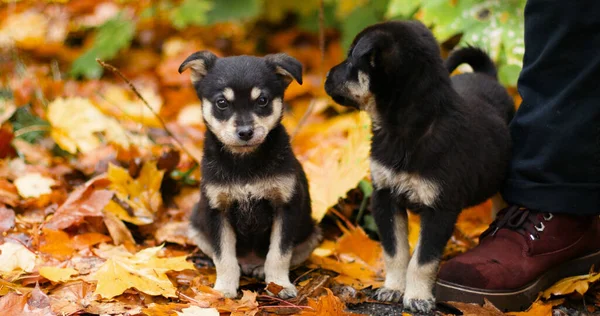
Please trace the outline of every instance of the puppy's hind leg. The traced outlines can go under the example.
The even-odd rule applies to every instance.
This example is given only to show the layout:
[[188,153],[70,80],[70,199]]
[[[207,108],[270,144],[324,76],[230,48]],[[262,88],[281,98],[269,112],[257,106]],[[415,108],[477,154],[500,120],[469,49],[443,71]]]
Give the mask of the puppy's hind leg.
[[418,242],[408,267],[406,289],[403,301],[404,309],[417,313],[430,313],[435,306],[435,299],[433,295],[433,287],[435,283],[441,256],[446,245],[452,234],[459,210],[443,210],[428,208],[420,210],[421,228]]
[[380,301],[386,301],[397,302],[401,300],[405,289],[406,272],[410,257],[408,238],[408,233],[407,212],[404,207],[398,208],[392,197],[392,192],[388,189],[383,189],[374,191],[372,198],[373,214],[378,228],[381,241],[383,246],[386,271],[386,276],[384,286],[376,291],[375,298]]
[[278,209],[273,220],[273,224],[270,239],[269,248],[264,265],[265,281],[267,285],[272,282],[284,288],[278,294],[278,296],[285,299],[297,296],[297,289],[290,281],[289,276],[289,272],[293,251],[293,247],[289,233],[284,231],[284,212],[289,210]]
[[220,238],[219,249],[215,253],[213,259],[216,269],[217,278],[214,287],[214,289],[222,292],[225,297],[232,298],[237,296],[237,291],[239,284],[241,273],[236,254],[236,236],[234,231],[228,220],[223,216],[220,232]]

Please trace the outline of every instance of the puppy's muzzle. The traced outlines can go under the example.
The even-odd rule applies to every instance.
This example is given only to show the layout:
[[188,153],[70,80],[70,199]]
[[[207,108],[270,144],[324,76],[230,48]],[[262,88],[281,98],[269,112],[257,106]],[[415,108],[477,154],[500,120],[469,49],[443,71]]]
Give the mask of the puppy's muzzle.
[[252,126],[240,126],[236,128],[236,132],[239,139],[243,141],[247,141],[251,140],[254,135],[254,130]]

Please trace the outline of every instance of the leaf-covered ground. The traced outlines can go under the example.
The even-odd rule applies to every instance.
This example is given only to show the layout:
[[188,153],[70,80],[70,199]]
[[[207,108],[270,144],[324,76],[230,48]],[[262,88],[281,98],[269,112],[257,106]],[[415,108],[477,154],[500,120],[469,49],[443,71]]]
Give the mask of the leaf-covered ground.
[[[383,282],[384,271],[382,255],[368,201],[372,189],[368,180],[369,121],[366,116],[334,105],[321,88],[324,72],[344,57],[338,30],[321,28],[322,44],[318,34],[300,30],[293,22],[218,23],[200,27],[188,10],[199,10],[200,1],[183,1],[180,6],[163,7],[165,14],[149,14],[147,3],[77,1],[60,3],[11,2],[0,7],[0,255],[0,310],[7,315],[166,315],[271,314],[344,315],[350,313],[401,315],[401,306],[374,303],[368,295]],[[266,295],[265,287],[276,293],[278,288],[250,278],[242,278],[240,298],[226,299],[211,289],[216,273],[209,259],[195,249],[185,235],[189,214],[199,196],[198,185],[204,128],[199,103],[186,75],[178,75],[177,68],[187,55],[200,49],[209,49],[220,55],[285,52],[299,59],[305,66],[303,86],[292,84],[286,94],[287,111],[283,123],[293,137],[292,145],[310,180],[314,216],[321,224],[327,237],[307,262],[290,273],[299,290],[299,297],[286,301]],[[570,315],[577,312],[593,313],[600,308],[599,274],[593,274],[566,279],[542,293],[530,311],[511,315]],[[490,202],[464,211],[444,255],[448,259],[476,245],[478,236],[491,221]],[[481,306],[448,302],[438,304],[439,314],[502,315],[492,304]],[[97,57],[108,60],[128,78],[144,99],[139,98],[122,79],[96,62]],[[418,234],[418,217],[410,216],[410,245],[414,247]]]

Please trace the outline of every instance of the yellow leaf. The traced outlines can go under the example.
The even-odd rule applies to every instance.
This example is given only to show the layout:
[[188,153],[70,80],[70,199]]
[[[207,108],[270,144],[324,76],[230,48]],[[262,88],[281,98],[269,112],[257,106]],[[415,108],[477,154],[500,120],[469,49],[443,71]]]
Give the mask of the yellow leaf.
[[[102,98],[98,98],[97,104],[100,109],[107,114],[114,117],[121,117],[147,126],[156,127],[162,127],[159,121],[152,112],[136,95],[122,87],[111,85],[102,94]],[[160,112],[163,102],[162,98],[154,90],[147,88],[139,88],[140,93],[156,113]]]
[[37,198],[44,194],[48,194],[52,193],[51,186],[55,184],[55,181],[51,178],[44,177],[38,173],[28,173],[22,176],[21,176],[14,181],[14,185],[15,185],[20,195],[25,198]]
[[546,290],[542,294],[542,298],[547,299],[554,295],[563,295],[570,294],[576,292],[580,294],[584,294],[589,290],[589,285],[599,280],[600,280],[600,273],[593,273],[585,275],[576,276],[565,278],[559,281]]
[[134,288],[141,292],[151,295],[161,295],[165,297],[176,297],[176,289],[165,273],[171,271],[180,271],[188,269],[194,269],[194,265],[186,260],[185,256],[174,257],[170,258],[160,258],[156,256],[163,246],[144,249],[133,255],[125,253],[111,257],[91,276],[91,279],[98,281],[94,295],[99,295],[104,298],[112,298],[121,294],[127,289]]
[[49,19],[44,14],[32,11],[28,11],[18,14],[10,14],[6,17],[0,29],[0,47],[10,47],[16,44],[20,47],[25,48],[35,48],[45,42]]
[[339,118],[330,120],[323,124],[308,127],[297,135],[299,142],[306,141],[296,147],[309,181],[312,204],[313,218],[318,221],[322,219],[329,208],[337,203],[339,198],[344,197],[348,191],[356,186],[358,182],[368,175],[369,165],[368,159],[370,147],[370,120],[367,114],[361,112],[345,115]]
[[105,210],[114,214],[122,220],[138,225],[151,224],[154,220],[154,214],[158,211],[162,204],[162,199],[159,191],[164,173],[164,171],[158,170],[155,163],[147,162],[142,167],[137,179],[131,178],[128,171],[120,167],[110,164],[107,172],[108,178],[111,182],[110,189],[114,190],[118,198],[129,206],[133,214],[128,213],[122,206],[112,201],[108,204]]
[[70,98],[57,98],[48,105],[47,117],[51,125],[51,136],[61,148],[73,154],[79,151],[85,153],[89,152],[99,147],[102,143],[98,135],[102,133],[107,140],[126,148],[132,143],[140,147],[149,144],[147,137],[137,136],[127,132],[115,119],[106,116],[99,110],[94,105],[89,99],[77,97]]
[[552,315],[552,311],[553,307],[562,304],[564,301],[564,299],[560,299],[556,300],[544,302],[538,300],[532,304],[527,311],[521,312],[510,312],[505,315],[513,316],[543,316]]
[[0,246],[0,272],[11,272],[17,270],[22,270],[26,272],[32,272],[35,265],[36,255],[20,243],[13,241],[9,240]]
[[40,267],[38,271],[40,275],[51,281],[56,282],[65,282],[71,279],[72,275],[78,274],[78,271],[72,268],[63,268],[47,266],[45,267]]
[[336,14],[339,18],[344,18],[356,9],[361,7],[368,3],[368,0],[340,0],[338,3]]

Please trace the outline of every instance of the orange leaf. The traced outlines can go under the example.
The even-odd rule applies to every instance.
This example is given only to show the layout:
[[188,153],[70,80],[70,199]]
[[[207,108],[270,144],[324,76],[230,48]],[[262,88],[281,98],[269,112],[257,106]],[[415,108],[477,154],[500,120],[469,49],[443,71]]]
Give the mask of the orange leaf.
[[327,315],[331,316],[340,315],[355,315],[345,311],[345,305],[338,297],[334,296],[330,289],[325,288],[327,294],[319,297],[318,299],[308,299],[308,305],[314,309],[312,310],[303,310],[299,315]]
[[69,258],[73,254],[75,250],[73,247],[69,234],[63,231],[59,230],[43,229],[43,235],[40,246],[40,251],[51,255],[56,258],[60,260],[64,260]]
[[589,290],[589,285],[600,280],[600,273],[590,273],[590,274],[565,278],[559,281],[546,290],[542,294],[542,298],[547,299],[554,295],[565,295],[570,294],[576,292],[580,294],[584,294]]
[[4,315],[22,315],[24,311],[25,306],[27,302],[28,295],[15,294],[17,293],[12,292],[0,298],[0,309]]
[[87,233],[75,235],[72,240],[72,247],[77,250],[88,248],[94,245],[105,242],[110,242],[111,238],[103,234],[93,232],[91,233]]
[[464,316],[501,316],[505,314],[495,307],[492,303],[485,299],[485,302],[483,306],[476,304],[457,302],[447,302],[458,309],[462,312]]
[[552,311],[553,307],[562,304],[564,301],[564,299],[559,299],[551,301],[544,302],[539,300],[533,303],[527,311],[521,312],[512,312],[505,314],[512,316],[543,316],[552,315]]

